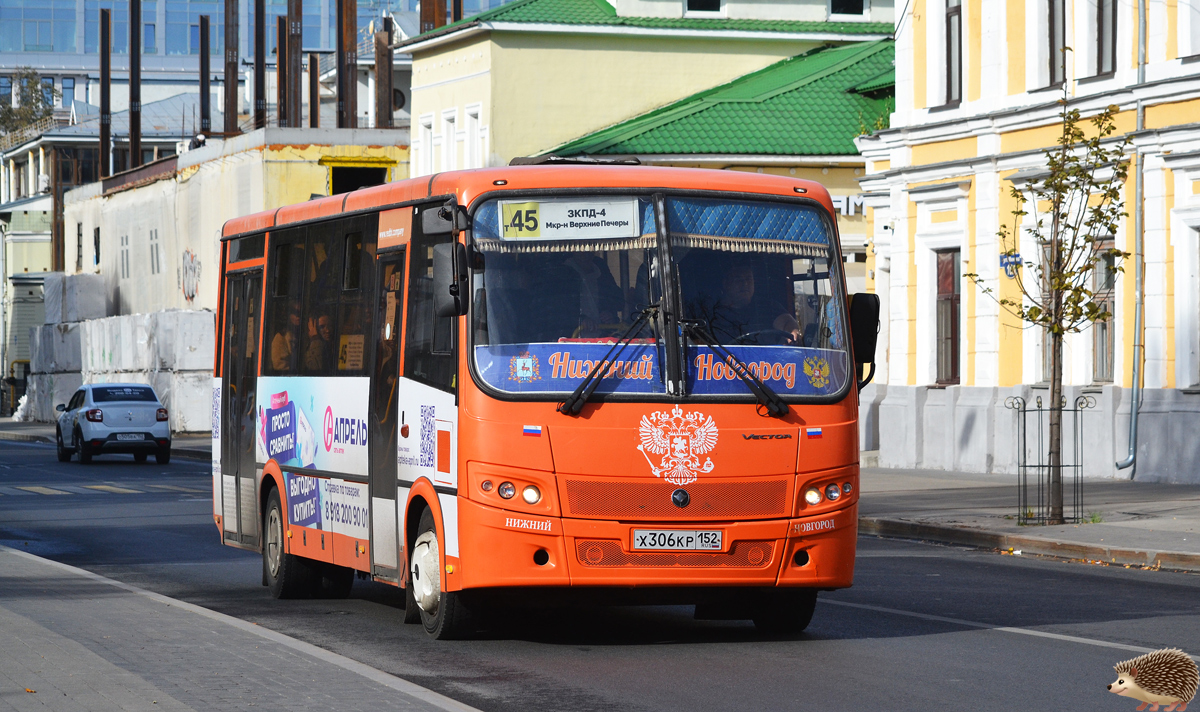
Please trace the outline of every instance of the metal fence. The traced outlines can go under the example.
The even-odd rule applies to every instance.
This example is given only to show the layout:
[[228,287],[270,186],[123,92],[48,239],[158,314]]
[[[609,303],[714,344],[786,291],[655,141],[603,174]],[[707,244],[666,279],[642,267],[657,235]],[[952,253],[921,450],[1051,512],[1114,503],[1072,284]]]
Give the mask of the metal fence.
[[[1050,483],[1049,424],[1051,408],[1044,406],[1042,396],[1036,396],[1034,408],[1029,408],[1026,400],[1018,396],[1006,398],[1005,407],[1017,412],[1019,525],[1047,524],[1050,519]],[[1082,484],[1083,452],[1083,411],[1096,407],[1096,400],[1090,396],[1084,395],[1076,398],[1072,408],[1067,408],[1065,396],[1060,403],[1062,418],[1061,466],[1063,489],[1063,515],[1066,522],[1079,522],[1082,518],[1083,507]]]

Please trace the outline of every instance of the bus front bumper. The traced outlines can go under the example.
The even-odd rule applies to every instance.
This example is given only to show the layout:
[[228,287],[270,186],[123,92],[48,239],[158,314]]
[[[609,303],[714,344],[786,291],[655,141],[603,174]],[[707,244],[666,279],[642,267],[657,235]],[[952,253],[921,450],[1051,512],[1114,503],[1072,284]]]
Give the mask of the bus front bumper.
[[[527,586],[770,586],[842,588],[852,585],[857,531],[857,503],[812,517],[727,523],[621,522],[534,516],[494,508],[459,497],[460,554],[455,589]],[[723,550],[711,552],[692,551],[634,550],[633,530],[721,530]]]

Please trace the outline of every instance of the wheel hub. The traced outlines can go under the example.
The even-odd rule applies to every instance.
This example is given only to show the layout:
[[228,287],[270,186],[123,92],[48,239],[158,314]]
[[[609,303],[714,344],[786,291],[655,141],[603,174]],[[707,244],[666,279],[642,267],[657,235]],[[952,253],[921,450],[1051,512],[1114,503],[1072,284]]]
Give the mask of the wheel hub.
[[281,555],[282,529],[278,509],[271,508],[268,516],[267,539],[267,561],[270,574],[273,578],[278,575]]
[[435,532],[427,531],[420,535],[415,544],[411,561],[411,584],[413,588],[414,599],[420,608],[427,613],[435,615],[440,599],[440,552]]

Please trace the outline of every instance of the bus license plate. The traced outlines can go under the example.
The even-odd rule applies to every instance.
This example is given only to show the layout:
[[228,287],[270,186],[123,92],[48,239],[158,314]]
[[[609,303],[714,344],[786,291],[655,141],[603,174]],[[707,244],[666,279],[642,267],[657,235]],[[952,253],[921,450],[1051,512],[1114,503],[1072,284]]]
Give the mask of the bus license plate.
[[683,550],[720,551],[722,547],[722,532],[718,530],[699,531],[693,530],[633,530],[633,549],[638,550]]
[[144,439],[143,435],[139,433],[120,433],[116,435],[116,439],[120,441],[139,441]]

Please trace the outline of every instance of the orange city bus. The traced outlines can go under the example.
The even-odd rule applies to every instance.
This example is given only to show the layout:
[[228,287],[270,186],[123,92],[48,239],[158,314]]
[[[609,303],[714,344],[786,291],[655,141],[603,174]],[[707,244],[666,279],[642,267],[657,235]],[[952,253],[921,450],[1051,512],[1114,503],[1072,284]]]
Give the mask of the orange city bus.
[[263,582],[276,597],[346,596],[358,575],[404,588],[407,619],[438,639],[470,635],[504,595],[584,593],[600,602],[695,604],[697,619],[747,619],[769,631],[798,631],[809,625],[818,591],[849,587],[853,580],[858,490],[857,396],[872,374],[879,305],[874,295],[847,296],[831,197],[818,183],[741,172],[616,165],[549,164],[450,172],[382,185],[232,220],[224,225],[213,399],[213,514],[224,544],[263,553]]

